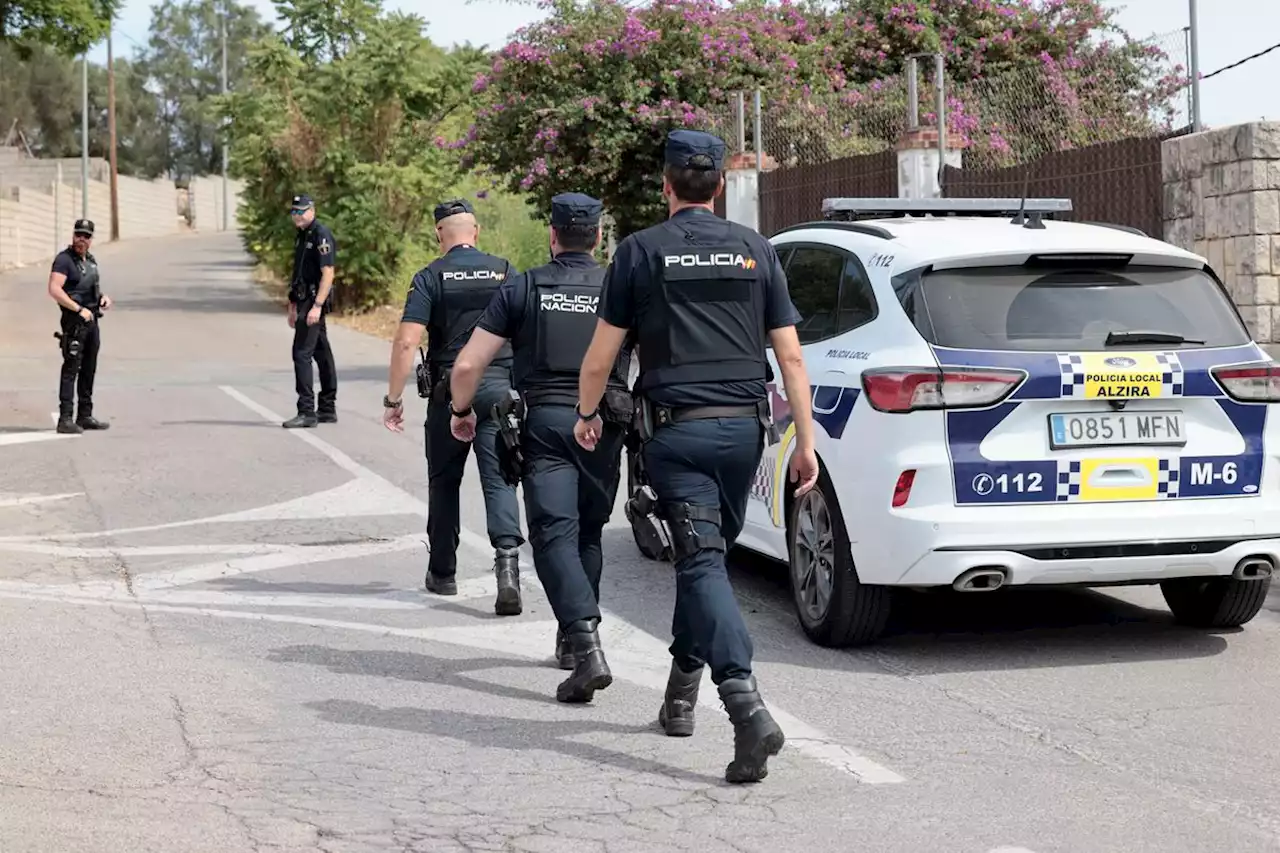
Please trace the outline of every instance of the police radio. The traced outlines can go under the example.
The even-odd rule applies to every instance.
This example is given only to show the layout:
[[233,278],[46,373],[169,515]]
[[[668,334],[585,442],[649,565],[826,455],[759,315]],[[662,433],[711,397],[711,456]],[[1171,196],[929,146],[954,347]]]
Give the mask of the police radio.
[[425,352],[419,346],[419,352],[421,359],[415,368],[416,380],[418,395],[422,398],[429,399],[432,387],[430,370]]

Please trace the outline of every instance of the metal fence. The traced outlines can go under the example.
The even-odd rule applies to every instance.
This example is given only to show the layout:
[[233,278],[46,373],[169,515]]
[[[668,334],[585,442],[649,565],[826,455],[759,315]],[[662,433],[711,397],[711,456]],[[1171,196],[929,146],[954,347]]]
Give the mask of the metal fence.
[[1191,113],[1185,30],[1178,31],[1058,60],[1043,55],[1037,65],[983,74],[959,85],[937,73],[937,57],[914,57],[902,74],[847,89],[837,97],[780,98],[755,110],[751,95],[709,108],[708,123],[735,150],[753,151],[758,137],[763,160],[759,186],[761,231],[768,235],[787,225],[820,217],[820,199],[833,196],[899,196],[898,148],[905,146],[936,146],[941,156],[931,193],[955,197],[1031,195],[1072,197],[1076,219],[1103,219],[1160,234],[1160,141],[1187,131]]

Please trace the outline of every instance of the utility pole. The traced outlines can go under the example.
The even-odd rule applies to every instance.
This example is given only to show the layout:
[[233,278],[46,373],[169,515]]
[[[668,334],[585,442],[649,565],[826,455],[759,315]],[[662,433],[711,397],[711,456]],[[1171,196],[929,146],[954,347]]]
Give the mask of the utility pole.
[[[221,145],[222,163],[222,231],[229,230],[228,143],[228,134],[226,128],[226,122],[224,119]],[[228,58],[227,35],[227,5],[225,1],[222,5],[221,24],[221,93],[225,96],[228,90]]]
[[1188,0],[1190,45],[1189,58],[1192,98],[1192,111],[1191,118],[1193,131],[1198,132],[1203,130],[1200,88],[1200,71],[1198,49],[1198,35],[1197,0]]
[[87,50],[82,59],[82,112],[81,135],[81,183],[82,205],[81,218],[87,219],[89,214],[88,189],[88,156],[89,141],[88,124],[89,103],[88,90],[88,61]]
[[108,119],[110,186],[110,240],[116,242],[119,238],[119,212],[117,178],[117,151],[114,66],[113,59],[112,26],[109,22],[107,42]]

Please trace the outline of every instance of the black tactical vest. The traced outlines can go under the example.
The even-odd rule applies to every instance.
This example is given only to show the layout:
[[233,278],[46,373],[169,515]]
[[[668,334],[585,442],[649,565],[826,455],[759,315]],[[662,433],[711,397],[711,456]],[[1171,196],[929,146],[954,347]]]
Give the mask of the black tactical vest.
[[97,313],[100,296],[99,289],[99,273],[95,257],[88,252],[84,258],[80,258],[74,251],[69,249],[67,253],[78,268],[80,275],[78,281],[72,282],[69,277],[64,284],[64,290],[76,303]]
[[[603,267],[572,267],[560,264],[550,264],[527,271],[528,289],[524,326],[531,333],[521,337],[528,345],[522,345],[516,353],[513,371],[516,389],[526,394],[532,392],[564,392],[566,401],[571,404],[577,401],[580,368],[597,326],[596,311],[606,271]],[[607,388],[624,390],[630,354],[620,352],[607,383]]]
[[762,380],[767,378],[765,315],[765,277],[767,273],[753,255],[751,245],[727,226],[718,235],[696,236],[672,222],[676,229],[656,247],[657,267],[647,309],[640,319],[638,340],[641,374],[639,391],[665,386]]
[[[509,266],[504,259],[478,252],[469,252],[460,256],[450,253],[429,265],[439,284],[440,302],[433,306],[433,316],[428,339],[428,358],[435,365],[450,366],[467,342],[477,322],[506,278]],[[509,363],[512,356],[510,342],[504,344],[493,360],[494,364]]]

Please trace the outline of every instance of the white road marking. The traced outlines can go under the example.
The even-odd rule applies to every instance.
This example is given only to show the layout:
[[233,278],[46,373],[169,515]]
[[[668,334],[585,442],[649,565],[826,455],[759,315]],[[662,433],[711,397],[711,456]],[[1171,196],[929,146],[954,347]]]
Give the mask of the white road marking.
[[15,445],[38,442],[78,438],[82,436],[71,434],[63,434],[59,433],[33,430],[29,432],[0,433],[0,446],[7,445]]
[[[665,687],[669,666],[667,644],[606,610],[601,625],[602,634],[608,639],[609,658],[620,663],[619,677],[662,691]],[[808,757],[872,784],[901,783],[904,778],[838,742],[790,714],[770,704],[771,712],[789,735],[793,746]],[[555,623],[503,621],[497,624],[419,630],[411,635],[448,642],[450,637],[460,644],[542,659],[548,653],[541,651],[554,636]],[[384,488],[407,495],[396,486],[307,430],[293,430],[294,436],[315,448],[358,479],[384,484]],[[235,389],[221,385],[224,392],[270,422],[279,423],[283,418]],[[492,552],[487,538],[463,528],[459,540],[485,553]],[[526,545],[522,551],[529,570],[522,573],[522,585],[539,589]]]
[[30,553],[69,558],[167,556],[221,554],[266,554],[293,550],[299,546],[286,544],[278,545],[259,543],[227,544],[94,547],[74,547],[45,542],[0,542],[0,551]]
[[1018,847],[999,847],[988,852],[991,853],[1035,853],[1027,848]]
[[68,493],[48,495],[35,494],[0,497],[0,507],[22,506],[45,503],[63,500],[84,495],[83,491],[75,493]]

